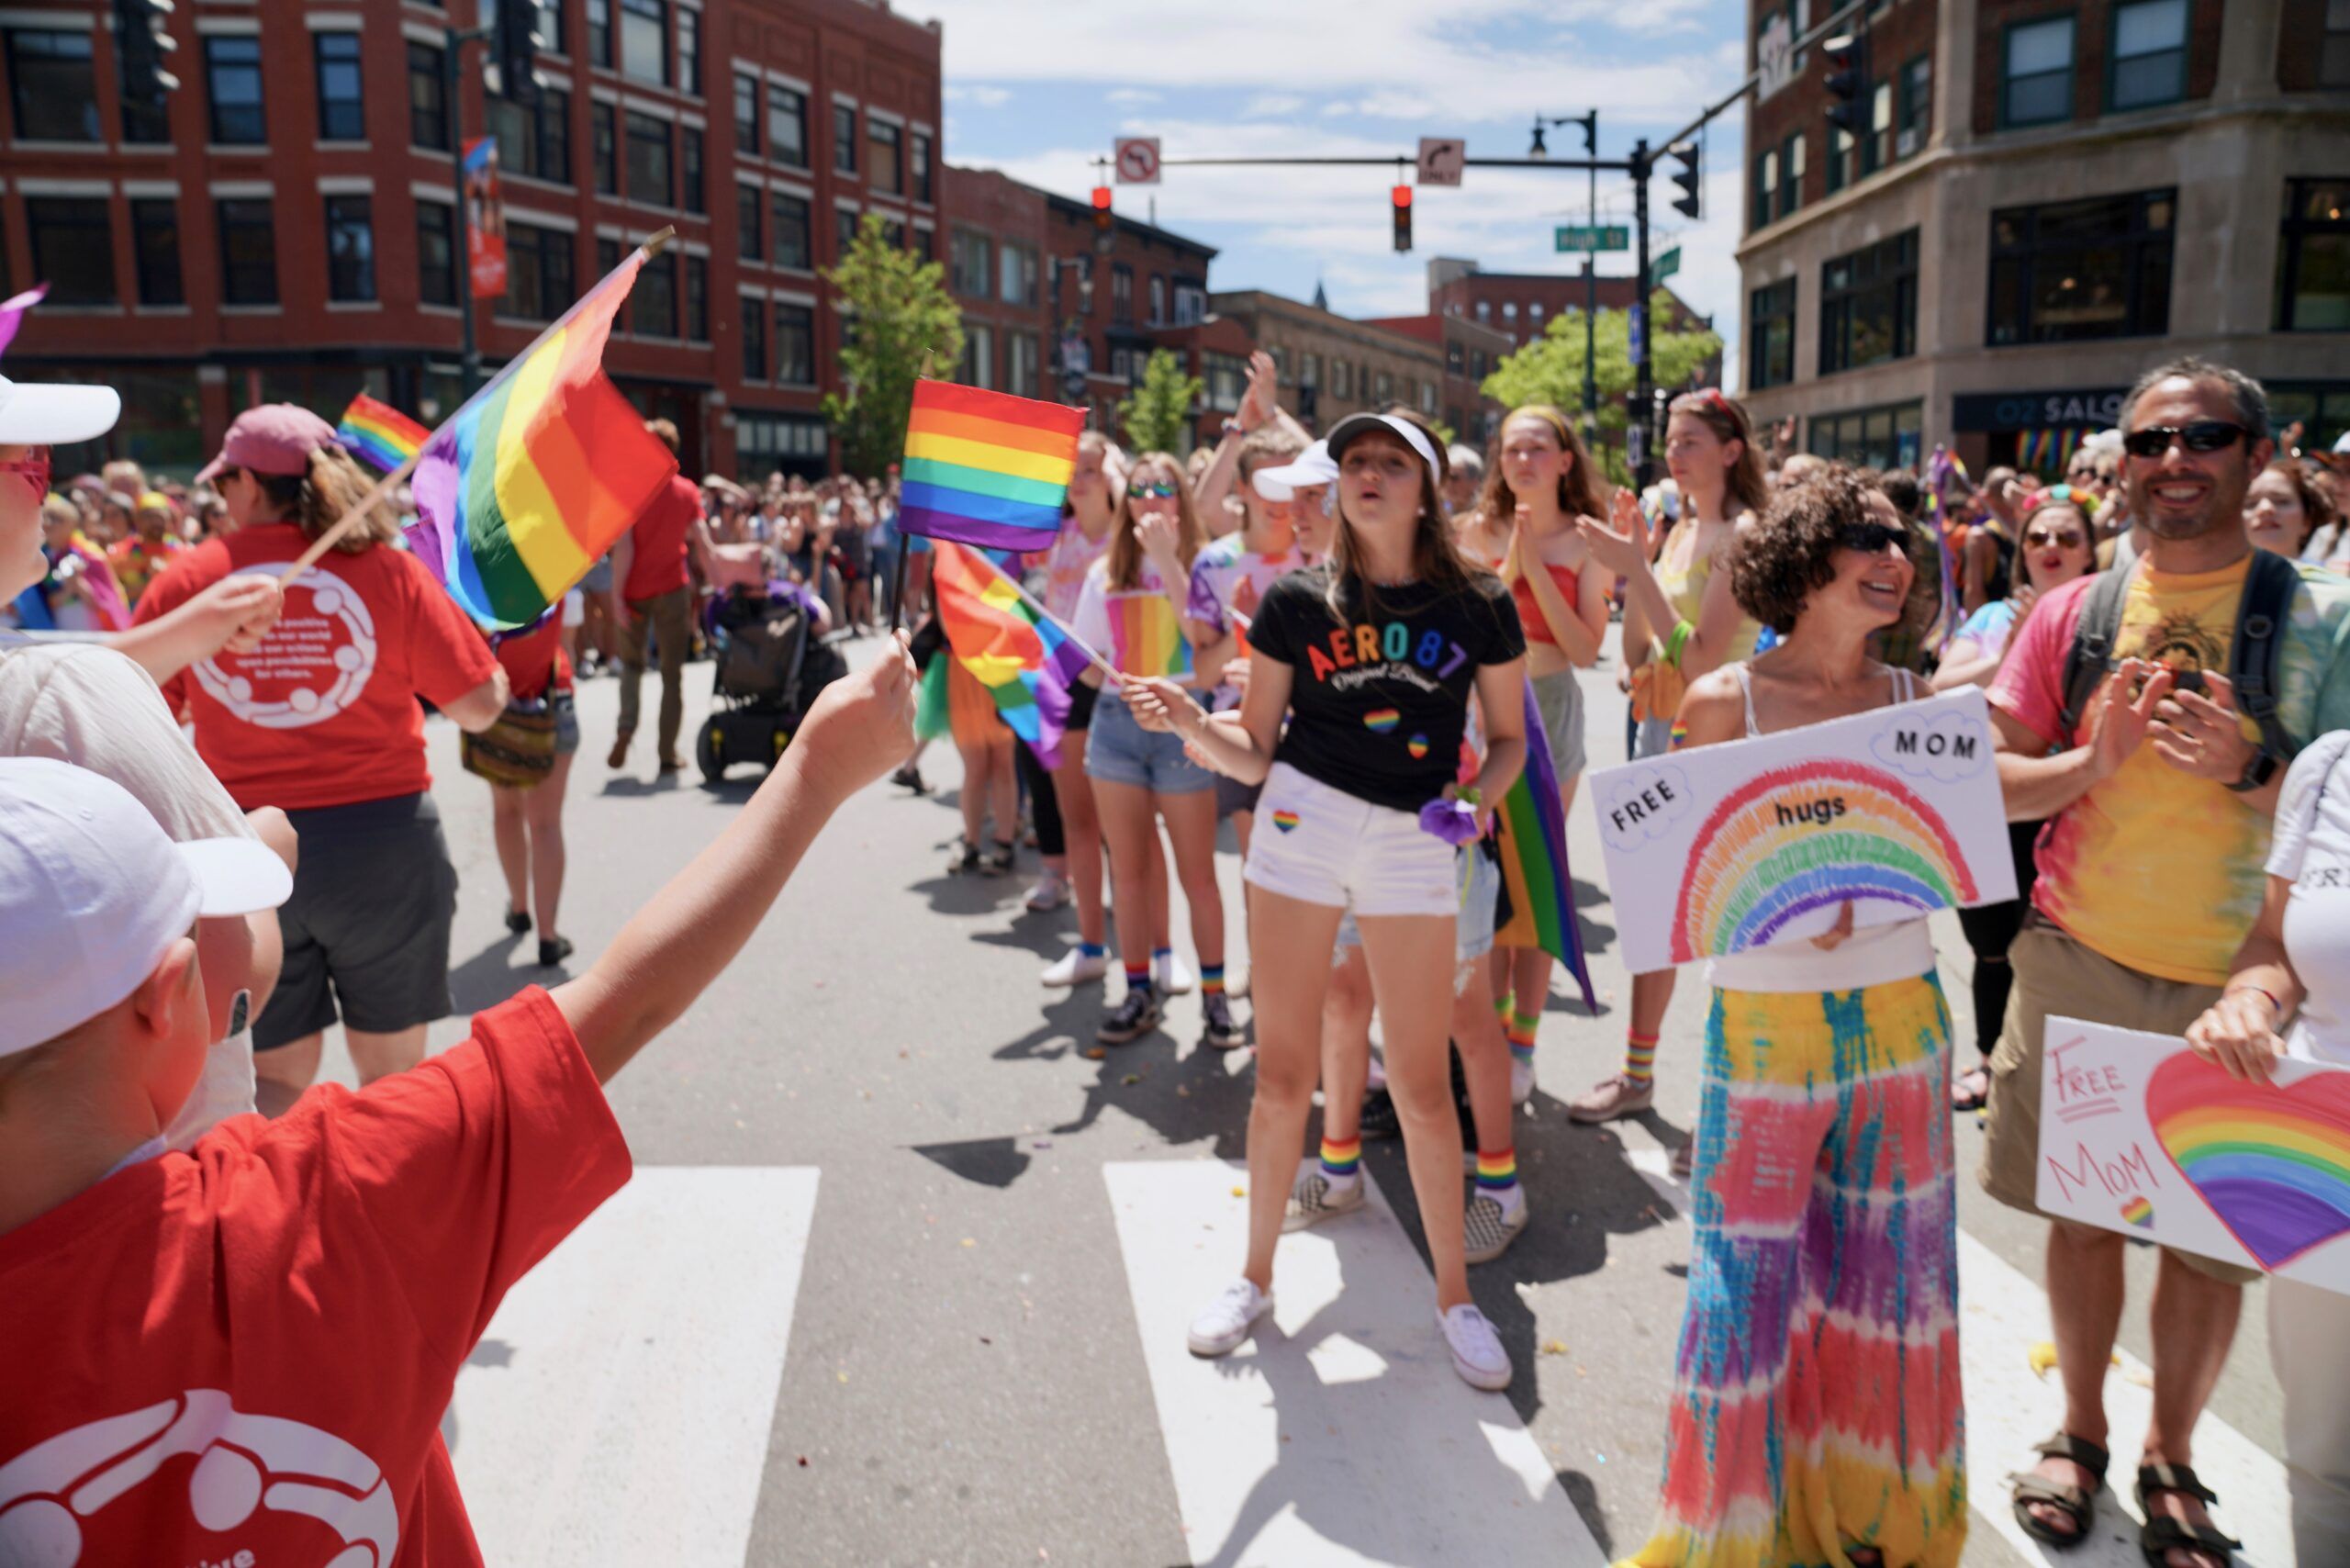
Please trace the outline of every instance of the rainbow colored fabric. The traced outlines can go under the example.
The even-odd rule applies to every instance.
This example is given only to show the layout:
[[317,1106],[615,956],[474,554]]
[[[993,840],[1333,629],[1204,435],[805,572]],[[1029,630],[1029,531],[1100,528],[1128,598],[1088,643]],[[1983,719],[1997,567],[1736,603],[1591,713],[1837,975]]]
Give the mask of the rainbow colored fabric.
[[1140,591],[1110,595],[1106,607],[1113,640],[1112,661],[1123,675],[1184,681],[1193,674],[1192,650],[1183,633],[1173,606],[1163,593]]
[[957,660],[989,690],[1005,722],[1049,769],[1059,765],[1058,748],[1069,710],[1069,689],[1090,661],[1081,644],[1025,600],[1001,570],[979,552],[942,539],[935,545],[932,582],[941,624]]
[[342,414],[337,435],[348,452],[382,472],[389,473],[420,452],[430,438],[431,432],[390,406],[362,393],[355,397]]
[[510,629],[528,624],[558,600],[632,524],[677,469],[677,460],[601,370],[602,352],[614,318],[646,256],[640,248],[595,287],[539,344],[511,364],[431,435],[416,469],[413,488],[420,521],[407,531],[411,550],[469,614],[487,629]]
[[1494,933],[1497,946],[1539,948],[1566,966],[1579,983],[1586,1008],[1596,1014],[1596,1003],[1573,903],[1563,811],[1538,700],[1530,680],[1526,685],[1527,762],[1519,777],[1495,809],[1501,865],[1512,918]]
[[1028,552],[1048,549],[1058,532],[1085,410],[925,378],[915,385],[901,474],[901,532],[988,547]]
[[1959,1337],[1953,1145],[1948,1105],[1951,1025],[1940,984],[1931,974],[1847,993],[1715,992],[1710,1010],[1694,1180],[1693,1243],[1657,1531],[1628,1562],[1641,1568],[1765,1568],[1828,1562],[1844,1542],[1875,1547],[1887,1563],[1957,1568],[1968,1529]]

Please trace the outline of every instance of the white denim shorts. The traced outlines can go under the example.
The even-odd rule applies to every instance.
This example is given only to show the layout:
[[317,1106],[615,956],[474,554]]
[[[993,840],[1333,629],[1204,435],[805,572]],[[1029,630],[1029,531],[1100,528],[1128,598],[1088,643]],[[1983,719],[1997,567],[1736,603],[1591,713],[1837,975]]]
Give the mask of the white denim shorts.
[[1461,905],[1453,847],[1421,828],[1416,813],[1368,802],[1311,778],[1286,764],[1273,764],[1258,804],[1245,875],[1247,881],[1298,902],[1344,909],[1360,916],[1457,915]]

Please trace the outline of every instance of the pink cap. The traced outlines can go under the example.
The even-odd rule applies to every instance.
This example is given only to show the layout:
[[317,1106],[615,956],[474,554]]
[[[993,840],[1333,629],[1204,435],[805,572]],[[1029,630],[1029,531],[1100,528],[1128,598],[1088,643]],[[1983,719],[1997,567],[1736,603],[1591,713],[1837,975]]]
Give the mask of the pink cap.
[[296,405],[281,403],[257,406],[238,416],[227,431],[220,454],[196,475],[196,484],[210,484],[227,468],[241,468],[266,475],[290,476],[308,473],[311,454],[320,448],[337,443],[336,429],[312,411]]

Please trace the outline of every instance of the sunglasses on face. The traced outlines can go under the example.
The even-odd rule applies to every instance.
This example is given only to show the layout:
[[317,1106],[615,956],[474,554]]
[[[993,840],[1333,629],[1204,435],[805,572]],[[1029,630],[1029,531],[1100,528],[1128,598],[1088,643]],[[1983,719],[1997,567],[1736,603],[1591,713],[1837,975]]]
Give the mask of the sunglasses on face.
[[1873,555],[1881,554],[1888,544],[1892,544],[1907,556],[1909,551],[1909,537],[1907,529],[1879,522],[1849,524],[1840,531],[1837,542],[1841,547],[1865,554]]
[[2080,548],[2086,542],[2085,536],[2076,530],[2053,532],[2043,530],[2028,530],[2024,536],[2024,543],[2029,548],[2053,547],[2062,549]]
[[2130,455],[2143,459],[2158,459],[2167,452],[2174,439],[2178,440],[2188,453],[2208,454],[2225,450],[2250,434],[2245,427],[2227,420],[2201,420],[2180,426],[2148,426],[2129,432],[2123,436],[2123,447]]
[[28,448],[23,456],[0,463],[0,473],[19,475],[30,487],[37,502],[47,496],[52,474],[50,448],[41,446]]
[[1173,482],[1163,480],[1136,480],[1128,483],[1127,493],[1130,498],[1171,498],[1179,493]]

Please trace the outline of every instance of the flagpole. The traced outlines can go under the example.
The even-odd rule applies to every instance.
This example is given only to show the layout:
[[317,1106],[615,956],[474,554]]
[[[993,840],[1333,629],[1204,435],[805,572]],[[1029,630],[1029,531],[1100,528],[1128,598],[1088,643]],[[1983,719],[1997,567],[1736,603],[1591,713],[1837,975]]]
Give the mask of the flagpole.
[[[414,469],[433,441],[509,379],[538,350],[563,330],[611,278],[630,263],[626,261],[578,297],[521,352],[510,357],[504,366],[435,429],[417,453],[409,456],[330,525],[278,577],[283,587],[315,564],[376,506],[380,505]],[[631,261],[656,256],[675,234],[674,226],[666,226],[642,241]]]

